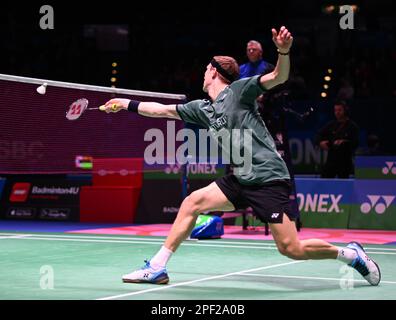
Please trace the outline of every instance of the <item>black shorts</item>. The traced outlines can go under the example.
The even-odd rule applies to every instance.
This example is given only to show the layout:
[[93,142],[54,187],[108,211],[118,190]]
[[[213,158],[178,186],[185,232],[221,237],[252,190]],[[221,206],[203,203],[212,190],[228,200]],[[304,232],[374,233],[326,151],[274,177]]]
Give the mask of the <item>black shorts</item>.
[[234,175],[227,175],[220,178],[215,181],[218,186],[230,202],[234,205],[235,209],[243,209],[250,207],[253,209],[254,213],[262,222],[271,223],[282,223],[284,213],[288,216],[290,220],[297,220],[291,209],[290,202],[291,185],[290,180],[276,180],[261,184],[262,185],[244,185],[240,183]]

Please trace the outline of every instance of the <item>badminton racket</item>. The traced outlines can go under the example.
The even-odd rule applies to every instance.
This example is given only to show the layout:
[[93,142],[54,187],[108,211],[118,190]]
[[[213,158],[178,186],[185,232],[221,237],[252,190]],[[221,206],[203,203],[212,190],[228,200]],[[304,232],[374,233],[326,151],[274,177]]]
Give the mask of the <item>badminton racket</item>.
[[[69,120],[76,120],[80,118],[83,113],[87,110],[96,110],[105,111],[106,109],[104,105],[98,107],[94,107],[88,108],[89,101],[85,98],[81,98],[73,102],[68,108],[68,109],[66,113],[66,118]],[[117,105],[115,104],[114,103],[111,107],[113,111],[117,111]]]

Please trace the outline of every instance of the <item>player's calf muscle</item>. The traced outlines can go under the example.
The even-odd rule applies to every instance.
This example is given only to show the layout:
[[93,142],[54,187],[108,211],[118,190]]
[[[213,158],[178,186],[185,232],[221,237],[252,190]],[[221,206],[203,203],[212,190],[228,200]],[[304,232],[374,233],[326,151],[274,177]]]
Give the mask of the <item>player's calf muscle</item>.
[[277,243],[276,242],[279,251],[281,254],[295,260],[305,259],[307,258],[305,253],[301,245],[300,241],[297,240],[293,241],[291,239],[285,238],[286,239],[278,240]]

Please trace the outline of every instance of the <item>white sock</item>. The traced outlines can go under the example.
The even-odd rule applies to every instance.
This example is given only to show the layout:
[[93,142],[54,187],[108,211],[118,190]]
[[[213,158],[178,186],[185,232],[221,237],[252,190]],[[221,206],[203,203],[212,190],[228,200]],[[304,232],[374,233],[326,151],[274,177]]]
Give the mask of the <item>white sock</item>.
[[157,253],[150,261],[150,263],[151,267],[155,269],[164,268],[168,262],[170,258],[173,253],[172,251],[168,249],[164,246],[162,246],[160,250]]
[[357,257],[357,253],[355,250],[348,248],[339,248],[338,253],[337,260],[339,260],[348,264],[349,264]]

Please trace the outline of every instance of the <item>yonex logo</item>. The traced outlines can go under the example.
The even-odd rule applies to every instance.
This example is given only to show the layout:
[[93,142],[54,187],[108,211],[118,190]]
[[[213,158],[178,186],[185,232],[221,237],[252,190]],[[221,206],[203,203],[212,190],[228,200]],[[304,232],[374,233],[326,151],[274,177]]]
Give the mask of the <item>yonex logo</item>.
[[396,175],[396,162],[389,161],[391,162],[385,162],[385,167],[382,168],[382,172],[384,175],[393,174],[391,175]]
[[144,273],[143,278],[148,279],[149,275],[148,273]]
[[275,219],[278,218],[279,214],[280,213],[273,213],[271,217],[271,218]]
[[165,171],[166,174],[178,174],[180,171],[181,170],[181,166],[177,164],[175,164],[177,165],[171,164],[167,166],[164,171]]
[[386,210],[392,203],[395,197],[396,196],[384,195],[366,195],[370,202],[365,202],[361,204],[360,209],[361,213],[368,214],[374,207],[374,211],[378,214],[383,214]]
[[82,111],[81,105],[79,104],[73,104],[71,110],[71,115],[79,115]]
[[342,198],[342,194],[334,195],[336,194],[308,194],[298,193],[297,198],[299,201],[299,211],[325,213],[335,212],[337,213],[341,212],[340,206],[340,202]]
[[[188,164],[186,167],[186,173],[187,175],[192,174],[217,174],[216,164],[199,163],[197,164]],[[164,172],[167,174],[177,174],[181,172],[182,168],[183,167],[179,164],[170,164],[165,168]]]

